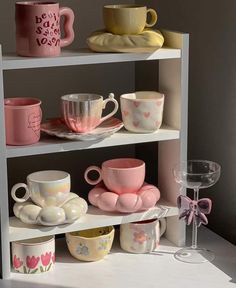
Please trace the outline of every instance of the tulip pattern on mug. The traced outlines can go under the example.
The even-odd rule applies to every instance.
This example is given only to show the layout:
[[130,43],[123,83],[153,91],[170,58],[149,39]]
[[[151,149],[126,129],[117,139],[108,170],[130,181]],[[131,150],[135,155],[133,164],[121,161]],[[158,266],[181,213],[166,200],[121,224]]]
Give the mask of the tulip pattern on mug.
[[46,272],[52,270],[55,262],[55,241],[54,236],[50,236],[46,237],[43,237],[32,239],[25,240],[17,242],[12,242],[12,264],[15,271],[20,273],[29,274],[33,274]]
[[52,267],[52,264],[56,263],[55,262],[55,253],[49,252],[45,252],[47,253],[40,255],[42,256],[26,256],[26,262],[25,260],[26,265],[23,265],[23,259],[21,259],[15,255],[14,254],[13,261],[13,268],[18,272],[23,269],[23,273],[28,274],[32,274],[41,272],[41,273],[49,271]]

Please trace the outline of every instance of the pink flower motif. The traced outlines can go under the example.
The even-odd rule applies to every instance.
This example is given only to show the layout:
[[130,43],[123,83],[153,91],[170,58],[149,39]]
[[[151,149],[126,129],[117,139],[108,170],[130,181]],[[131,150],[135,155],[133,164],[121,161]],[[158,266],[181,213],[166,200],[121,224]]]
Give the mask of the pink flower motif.
[[41,261],[43,265],[43,266],[47,266],[50,262],[51,258],[51,254],[53,253],[49,252],[51,253],[46,253],[44,256],[42,253],[41,257]]
[[51,258],[52,258],[52,262],[55,263],[55,252],[54,252]]
[[33,257],[27,256],[26,259],[26,263],[28,268],[33,269],[36,267],[40,259],[40,257],[31,256]]
[[140,230],[142,231],[134,232],[133,237],[134,235],[134,241],[140,243],[138,244],[143,244],[146,240],[147,242],[147,238],[148,238],[144,231]]
[[23,264],[23,261],[19,260],[21,259],[15,256],[17,255],[14,255],[13,262],[13,267],[16,269],[20,268]]

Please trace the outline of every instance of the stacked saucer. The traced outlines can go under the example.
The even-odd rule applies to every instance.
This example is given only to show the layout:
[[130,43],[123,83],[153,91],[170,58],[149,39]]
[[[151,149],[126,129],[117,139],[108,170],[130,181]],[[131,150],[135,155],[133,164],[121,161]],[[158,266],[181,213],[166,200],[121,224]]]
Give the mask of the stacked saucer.
[[[107,5],[103,7],[103,17],[105,29],[93,32],[87,39],[87,43],[90,49],[96,52],[152,52],[162,47],[164,42],[164,38],[160,31],[152,29],[149,29],[157,23],[157,14],[155,10],[149,9],[145,6],[128,4],[122,4],[118,5]],[[147,22],[147,15],[150,14],[151,18],[150,22]]]
[[[91,166],[87,168],[84,175],[87,182],[92,185],[97,185],[88,193],[88,198],[90,203],[104,211],[114,212],[116,211],[124,213],[130,213],[149,209],[155,206],[160,197],[160,192],[158,188],[153,185],[148,184],[144,181],[145,175],[145,163],[141,160],[133,158],[117,158],[119,159],[114,159],[103,162],[101,168],[95,166]],[[95,171],[99,173],[99,176],[97,180],[91,180],[88,175],[91,171]]]

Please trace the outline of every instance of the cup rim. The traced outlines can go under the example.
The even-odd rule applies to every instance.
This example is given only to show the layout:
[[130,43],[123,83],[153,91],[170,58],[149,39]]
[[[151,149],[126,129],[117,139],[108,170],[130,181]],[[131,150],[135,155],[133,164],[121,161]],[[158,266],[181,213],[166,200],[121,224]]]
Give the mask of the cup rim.
[[131,8],[134,9],[146,8],[148,7],[144,5],[132,4],[107,4],[109,5],[104,5],[103,8],[106,9],[115,9],[113,10],[121,9],[123,10]]
[[18,1],[14,4],[16,5],[20,5],[31,6],[31,7],[36,6],[47,5],[47,6],[51,5],[55,5],[55,4],[59,5],[60,4],[56,1],[45,1],[47,2],[39,1]]
[[[53,235],[48,235],[50,236],[45,236],[41,237],[33,238],[22,240],[11,242],[14,244],[16,244],[24,246],[36,246],[43,245],[55,240],[55,236]],[[33,242],[30,242],[31,241]]]
[[115,229],[113,225],[109,225],[111,226],[97,227],[89,229],[86,229],[85,231],[88,230],[103,228],[109,228],[109,232],[105,234],[96,236],[94,237],[88,237],[77,235],[73,235],[73,233],[78,233],[82,231],[84,231],[84,230],[75,231],[66,233],[66,235],[72,238],[76,239],[93,240],[99,239],[112,234],[115,232]]
[[[135,169],[140,168],[144,166],[145,166],[145,162],[143,160],[135,158],[117,158],[115,159],[111,159],[106,161],[102,163],[102,167],[104,167],[110,169],[122,171]],[[138,164],[133,167],[113,167],[109,166],[109,163],[113,162],[117,163],[115,162],[125,161],[123,160],[127,161],[139,163],[140,164]]]
[[[150,102],[158,100],[164,100],[165,96],[163,93],[155,91],[150,91],[147,90],[143,91],[136,91],[132,93],[126,93],[121,95],[120,97],[121,99],[125,99],[131,101],[136,101],[140,102],[144,101],[146,102]],[[130,98],[133,96],[131,95],[140,94],[144,92],[147,93],[155,93],[155,96],[157,97],[149,98],[138,98],[140,99],[134,98]]]
[[[4,101],[4,108],[9,109],[24,109],[29,108],[36,107],[42,104],[41,100],[40,100],[36,98],[19,97],[14,97],[12,98],[5,98]],[[23,105],[11,105],[10,103],[14,102],[13,101],[26,101],[36,102],[28,105],[27,104]]]
[[130,222],[129,224],[135,225],[139,225],[137,226],[141,225],[156,224],[158,222],[159,222],[160,219],[156,218],[152,218],[154,219],[139,220],[141,221]]
[[[27,180],[28,180],[39,183],[43,183],[58,182],[63,181],[69,177],[70,177],[70,174],[67,172],[60,170],[40,170],[42,171],[37,171],[32,173],[27,176]],[[64,174],[64,177],[59,179],[51,180],[43,180],[35,179],[33,178],[32,180],[32,177],[36,176],[36,175],[41,173],[45,173],[47,174],[52,172],[59,172]]]
[[[98,94],[92,93],[70,93],[72,94],[68,94],[61,96],[61,100],[63,101],[74,102],[76,103],[81,102],[85,103],[86,102],[98,101],[103,100],[103,96]],[[90,96],[87,98],[92,97],[90,98],[94,97],[96,99],[86,99],[82,100],[77,98],[78,99],[74,98],[79,96]]]

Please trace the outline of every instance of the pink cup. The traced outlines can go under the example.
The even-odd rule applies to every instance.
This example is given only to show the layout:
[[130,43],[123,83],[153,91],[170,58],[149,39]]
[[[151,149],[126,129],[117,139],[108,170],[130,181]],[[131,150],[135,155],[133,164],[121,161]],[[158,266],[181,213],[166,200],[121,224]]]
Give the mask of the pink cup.
[[42,112],[40,107],[41,101],[37,99],[31,98],[4,98],[5,121],[6,139],[6,144],[11,145],[27,145],[35,143],[39,141],[40,137],[40,125],[42,118]]
[[[106,161],[102,163],[102,167],[100,168],[96,166],[91,166],[87,168],[84,175],[85,179],[89,184],[94,185],[98,184],[99,182],[103,180],[105,185],[109,190],[118,194],[131,193],[137,193],[143,184],[145,176],[145,164],[142,160],[131,158],[122,158],[118,159],[114,159]],[[99,176],[97,180],[92,180],[88,178],[88,173],[93,170],[98,172]]]
[[[15,7],[16,37],[16,51],[18,55],[36,57],[47,57],[60,55],[61,47],[71,44],[74,39],[74,33],[73,29],[74,15],[73,11],[69,8],[65,7],[59,8],[59,3],[55,2],[29,1],[25,1],[21,2],[16,2]],[[65,38],[61,39],[60,22],[60,17],[65,16],[64,26]]]

